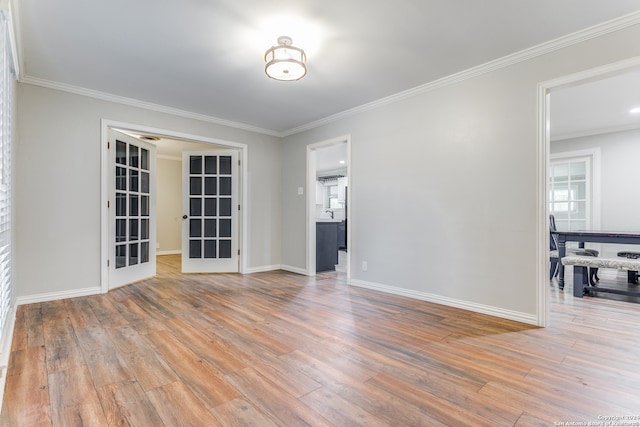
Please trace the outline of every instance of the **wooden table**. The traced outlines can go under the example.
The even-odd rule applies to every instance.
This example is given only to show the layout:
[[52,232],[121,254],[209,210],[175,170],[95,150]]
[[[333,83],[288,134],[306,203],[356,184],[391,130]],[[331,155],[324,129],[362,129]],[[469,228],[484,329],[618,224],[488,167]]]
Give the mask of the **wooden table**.
[[[566,242],[572,241],[579,242],[579,247],[584,247],[584,242],[623,244],[635,244],[640,245],[640,232],[617,232],[593,230],[584,230],[582,231],[558,231],[554,232],[558,238],[558,256],[560,260],[566,255]],[[564,289],[564,267],[561,262],[559,264],[559,288]]]

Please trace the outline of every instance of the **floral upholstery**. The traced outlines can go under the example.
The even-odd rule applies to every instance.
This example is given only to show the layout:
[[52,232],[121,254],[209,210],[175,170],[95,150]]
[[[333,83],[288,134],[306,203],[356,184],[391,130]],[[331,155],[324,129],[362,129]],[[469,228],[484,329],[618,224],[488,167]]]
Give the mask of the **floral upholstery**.
[[640,259],[617,258],[619,259],[595,257],[591,256],[570,255],[563,258],[561,261],[563,265],[573,265],[594,268],[607,268],[629,270],[636,271],[640,270]]

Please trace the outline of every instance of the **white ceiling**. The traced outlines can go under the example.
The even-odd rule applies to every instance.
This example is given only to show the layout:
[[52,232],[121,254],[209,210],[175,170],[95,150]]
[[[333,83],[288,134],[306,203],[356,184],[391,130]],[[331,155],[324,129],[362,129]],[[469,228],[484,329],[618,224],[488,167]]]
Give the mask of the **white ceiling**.
[[[213,117],[280,134],[339,113],[639,10],[640,0],[519,0],[356,0],[337,2],[313,0],[135,0],[14,0],[23,81],[44,84],[53,83],[88,89]],[[298,82],[278,82],[265,77],[263,56],[279,35],[288,35],[308,53],[308,75]]]
[[346,175],[347,171],[347,143],[339,143],[320,148],[316,150],[316,170],[320,175],[333,174],[341,174]]
[[[228,147],[209,143],[205,143],[180,139],[170,138],[165,136],[159,135],[144,134],[123,129],[119,129],[119,131],[126,134],[146,141],[156,146],[158,155],[166,159],[182,161],[182,155],[183,151],[220,150],[218,149],[228,150]],[[150,136],[154,140],[147,140]]]
[[551,91],[550,106],[551,120],[550,125],[551,139],[556,140],[628,129],[640,128],[640,113],[630,113],[631,108],[640,108],[640,68],[617,75]]

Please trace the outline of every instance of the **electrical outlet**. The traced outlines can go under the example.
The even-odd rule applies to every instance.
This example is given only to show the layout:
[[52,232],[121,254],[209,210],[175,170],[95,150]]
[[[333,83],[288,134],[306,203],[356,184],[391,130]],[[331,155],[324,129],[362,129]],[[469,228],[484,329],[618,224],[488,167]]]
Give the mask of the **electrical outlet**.
[[156,249],[159,249],[160,248],[160,244],[158,241],[156,244]]
[[362,261],[362,271],[367,271],[368,267],[367,261]]

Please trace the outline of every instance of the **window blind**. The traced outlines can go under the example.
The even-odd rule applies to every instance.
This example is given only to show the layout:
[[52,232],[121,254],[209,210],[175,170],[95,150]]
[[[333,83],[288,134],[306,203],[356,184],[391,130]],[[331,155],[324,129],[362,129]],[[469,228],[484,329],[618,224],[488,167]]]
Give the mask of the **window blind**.
[[0,353],[5,347],[5,343],[9,338],[7,334],[9,316],[12,310],[13,302],[13,293],[11,275],[11,257],[12,253],[11,236],[11,162],[11,130],[12,90],[13,86],[11,72],[11,54],[8,25],[4,13],[0,12],[0,346]]

